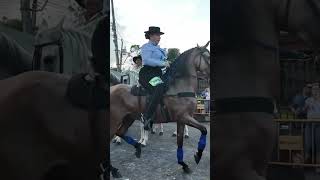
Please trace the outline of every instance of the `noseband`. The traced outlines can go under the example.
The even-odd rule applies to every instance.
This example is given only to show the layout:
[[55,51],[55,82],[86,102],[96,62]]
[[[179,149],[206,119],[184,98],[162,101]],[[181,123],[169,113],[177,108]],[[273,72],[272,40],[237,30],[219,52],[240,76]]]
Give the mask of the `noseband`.
[[63,65],[64,60],[63,57],[64,57],[62,43],[63,42],[62,35],[61,35],[59,39],[56,41],[39,44],[34,45],[35,49],[35,50],[32,63],[32,70],[40,70],[41,64],[41,59],[43,46],[44,47],[52,45],[57,45],[59,48],[59,61],[60,59],[59,66],[59,72],[62,73],[63,73],[64,66]]

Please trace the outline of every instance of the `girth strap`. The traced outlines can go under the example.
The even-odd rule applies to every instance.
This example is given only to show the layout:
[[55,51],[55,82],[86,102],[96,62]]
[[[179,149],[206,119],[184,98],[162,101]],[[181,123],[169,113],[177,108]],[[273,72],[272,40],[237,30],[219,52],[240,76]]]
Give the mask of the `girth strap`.
[[216,99],[214,102],[214,107],[217,115],[218,114],[230,113],[239,112],[263,112],[273,114],[274,112],[274,105],[273,100],[272,98],[258,97],[235,97],[231,98],[224,98]]

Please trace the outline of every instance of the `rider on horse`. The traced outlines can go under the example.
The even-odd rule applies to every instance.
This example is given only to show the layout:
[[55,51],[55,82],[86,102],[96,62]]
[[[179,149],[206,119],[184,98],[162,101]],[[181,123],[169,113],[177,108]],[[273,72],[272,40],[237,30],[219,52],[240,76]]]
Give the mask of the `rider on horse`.
[[158,44],[160,40],[160,35],[163,35],[164,33],[160,31],[159,27],[150,26],[148,31],[145,31],[145,38],[150,40],[145,44],[141,47],[142,67],[139,73],[139,81],[142,86],[148,90],[151,95],[149,106],[146,106],[146,110],[142,118],[143,123],[144,121],[144,126],[145,130],[149,130],[152,119],[153,114],[156,110],[156,108],[164,92],[165,88],[164,83],[161,78],[162,74],[161,68],[170,66],[166,59],[166,53],[164,49],[160,48]]

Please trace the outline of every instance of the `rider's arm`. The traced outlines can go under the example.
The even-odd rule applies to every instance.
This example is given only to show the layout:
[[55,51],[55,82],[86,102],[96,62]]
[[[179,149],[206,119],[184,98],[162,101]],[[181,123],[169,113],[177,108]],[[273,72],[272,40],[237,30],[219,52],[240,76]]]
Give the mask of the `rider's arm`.
[[141,48],[141,56],[143,60],[143,65],[146,65],[154,67],[161,67],[165,66],[165,61],[164,61],[161,59],[153,58],[153,53],[154,53],[152,48],[147,46],[145,46]]

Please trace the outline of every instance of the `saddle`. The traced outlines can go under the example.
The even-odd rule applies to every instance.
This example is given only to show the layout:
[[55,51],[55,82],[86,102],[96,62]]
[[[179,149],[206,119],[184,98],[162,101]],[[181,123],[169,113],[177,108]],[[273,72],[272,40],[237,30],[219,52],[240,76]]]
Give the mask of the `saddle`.
[[93,81],[89,81],[85,79],[85,76],[89,74],[85,73],[81,73],[75,75],[69,80],[66,92],[66,97],[72,105],[87,110],[92,107],[92,105],[95,110],[105,110],[107,107],[106,93],[104,89],[100,87],[97,86],[94,80]]
[[147,89],[143,88],[142,86],[134,85],[131,87],[130,93],[135,96],[146,96],[150,94],[148,93]]

